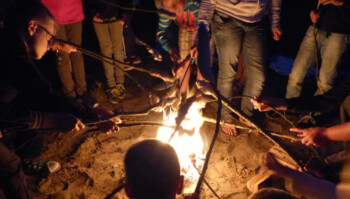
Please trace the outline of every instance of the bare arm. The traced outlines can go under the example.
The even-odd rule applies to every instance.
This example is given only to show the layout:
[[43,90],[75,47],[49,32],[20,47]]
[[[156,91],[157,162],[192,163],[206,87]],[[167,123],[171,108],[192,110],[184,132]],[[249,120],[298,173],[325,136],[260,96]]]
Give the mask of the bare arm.
[[332,141],[349,141],[350,139],[350,122],[334,126],[328,128],[318,127],[309,128],[305,129],[291,128],[290,130],[298,133],[299,138],[300,137],[303,144],[310,145],[321,146],[326,144],[327,142]]
[[291,191],[296,192],[309,199],[323,199],[336,198],[336,185],[327,181],[314,177],[308,174],[297,171],[281,165],[280,163],[276,161],[276,160],[272,154],[268,153],[266,156],[265,161],[266,166],[271,170],[275,172],[276,175],[281,177],[285,179],[287,188]]

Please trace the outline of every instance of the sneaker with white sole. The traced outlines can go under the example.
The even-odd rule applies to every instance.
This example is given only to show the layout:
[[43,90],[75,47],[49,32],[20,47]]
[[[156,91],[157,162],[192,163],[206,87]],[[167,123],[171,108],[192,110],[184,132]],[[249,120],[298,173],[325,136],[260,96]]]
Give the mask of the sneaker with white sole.
[[47,161],[35,159],[24,159],[22,163],[23,163],[23,169],[24,173],[28,174],[32,174],[47,175],[51,173],[54,173],[60,170],[61,168],[61,166],[59,162],[55,161]]

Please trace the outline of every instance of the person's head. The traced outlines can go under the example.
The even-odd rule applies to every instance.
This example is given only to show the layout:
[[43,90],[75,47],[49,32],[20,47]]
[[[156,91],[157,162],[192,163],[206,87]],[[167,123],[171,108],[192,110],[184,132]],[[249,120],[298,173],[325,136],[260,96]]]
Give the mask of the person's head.
[[10,7],[4,21],[4,29],[19,35],[24,41],[26,45],[28,53],[35,59],[41,59],[48,49],[49,49],[52,36],[56,31],[56,22],[53,16],[47,8],[42,4],[38,1],[34,0],[23,0],[14,2]]
[[127,151],[124,162],[126,173],[126,178],[127,184],[125,189],[129,197],[133,199],[152,199],[156,198],[161,199],[170,199],[175,198],[176,194],[180,194],[182,192],[183,180],[183,176],[180,176],[180,167],[177,155],[174,149],[168,144],[163,143],[157,140],[145,140],[134,145]]

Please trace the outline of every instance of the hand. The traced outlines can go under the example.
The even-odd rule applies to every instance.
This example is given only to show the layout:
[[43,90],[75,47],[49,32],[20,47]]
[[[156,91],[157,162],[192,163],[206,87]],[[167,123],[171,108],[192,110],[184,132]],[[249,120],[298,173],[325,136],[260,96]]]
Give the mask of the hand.
[[267,154],[263,156],[263,163],[269,170],[274,171],[276,175],[281,176],[282,176],[284,171],[285,167],[278,162],[275,158],[273,154],[269,153],[265,153]]
[[173,62],[176,63],[177,63],[177,62],[180,57],[179,53],[177,49],[173,48],[174,49],[171,49],[170,53],[170,57]]
[[99,17],[99,13],[96,13],[93,18],[93,21],[99,23],[103,23],[103,20]]
[[344,0],[319,0],[320,4],[326,5],[331,4],[332,4],[336,6],[342,6],[344,4]]
[[256,109],[262,112],[266,112],[272,110],[273,110],[273,108],[280,110],[286,110],[286,103],[284,99],[271,98],[263,97],[258,97],[254,96],[250,101],[253,103],[254,109]]
[[[117,117],[115,117],[105,122],[98,124],[97,125],[97,126],[101,132],[108,134],[115,133],[119,131],[119,128],[117,124],[121,123],[121,120]],[[112,116],[114,113],[111,111],[107,111],[103,109],[99,108],[94,108],[93,111],[97,114],[100,119],[103,119]]]
[[65,43],[58,42],[58,50],[61,51],[68,53],[74,52],[78,52],[77,51],[76,47],[73,46]]
[[196,45],[195,45],[191,47],[190,52],[191,58],[196,58],[198,55],[198,49]]
[[316,23],[318,20],[320,16],[319,12],[318,12],[314,10],[313,9],[310,13],[310,18],[312,22],[312,23]]
[[289,130],[298,133],[298,135],[297,136],[301,138],[301,142],[306,145],[309,146],[309,145],[320,146],[326,145],[329,141],[326,137],[325,134],[327,128],[321,127],[315,127],[311,128],[303,129],[296,128],[292,128]]
[[123,19],[118,19],[117,22],[118,23],[123,26],[124,26],[125,22]]
[[124,25],[126,22],[126,15],[124,15],[120,16],[117,20],[117,24],[118,23],[124,26]]
[[43,118],[44,116],[43,122],[41,126],[41,128],[54,129],[64,132],[77,131],[81,130],[85,128],[85,125],[77,118],[73,115],[69,113],[44,113]]
[[272,29],[273,37],[273,38],[275,41],[279,41],[282,35],[282,31],[278,28],[274,28]]

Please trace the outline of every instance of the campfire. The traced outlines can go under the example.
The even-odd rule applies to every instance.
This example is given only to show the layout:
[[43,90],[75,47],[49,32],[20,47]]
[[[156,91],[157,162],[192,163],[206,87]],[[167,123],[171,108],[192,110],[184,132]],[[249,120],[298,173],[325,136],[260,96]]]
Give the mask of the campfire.
[[[190,108],[185,118],[181,124],[181,128],[172,138],[171,137],[174,132],[173,128],[163,126],[158,129],[157,139],[167,143],[171,139],[169,143],[169,144],[173,146],[177,153],[180,163],[182,175],[184,175],[186,183],[185,182],[184,193],[193,193],[196,185],[200,176],[199,173],[203,165],[205,157],[202,139],[200,133],[200,129],[203,123],[202,110],[205,105],[204,103],[194,102]],[[176,121],[177,113],[173,112],[167,113],[164,110],[164,124],[170,126],[175,125]]]

